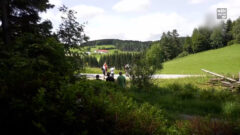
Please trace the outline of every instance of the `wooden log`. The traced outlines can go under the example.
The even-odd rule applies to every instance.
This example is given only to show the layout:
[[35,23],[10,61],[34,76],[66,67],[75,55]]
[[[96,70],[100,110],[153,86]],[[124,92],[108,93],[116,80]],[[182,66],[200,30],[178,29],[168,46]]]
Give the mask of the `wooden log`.
[[204,69],[200,69],[203,71],[210,74],[218,77],[223,78],[232,82],[236,82],[236,80],[231,78],[227,77],[224,76],[210,71]]
[[232,83],[225,81],[221,81],[221,82],[223,86],[233,88],[234,85]]

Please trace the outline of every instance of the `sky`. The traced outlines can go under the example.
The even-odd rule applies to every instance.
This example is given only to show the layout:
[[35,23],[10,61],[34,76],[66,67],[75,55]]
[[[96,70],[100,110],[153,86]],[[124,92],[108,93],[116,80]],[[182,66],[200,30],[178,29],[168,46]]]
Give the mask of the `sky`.
[[90,40],[107,39],[138,40],[141,41],[150,41],[159,40],[163,32],[171,31],[176,28],[180,36],[191,36],[193,29],[205,24],[211,25],[222,20],[217,20],[216,13],[216,8],[227,8],[227,18],[234,20],[240,16],[240,0],[49,0],[51,4],[55,4],[54,8],[40,14],[42,20],[51,20],[53,27],[53,31],[57,31],[61,21],[61,14],[58,10],[64,3],[68,8],[77,12],[76,16],[78,22],[86,24],[84,29],[86,34],[90,37]]

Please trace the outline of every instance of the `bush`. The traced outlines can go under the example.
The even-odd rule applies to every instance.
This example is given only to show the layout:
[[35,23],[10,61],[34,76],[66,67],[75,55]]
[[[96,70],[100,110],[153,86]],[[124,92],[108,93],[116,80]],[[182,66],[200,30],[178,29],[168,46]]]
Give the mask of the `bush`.
[[[9,48],[5,46],[1,45],[0,55],[4,57],[0,57],[0,83],[1,87],[0,92],[1,93],[0,100],[1,109],[0,114],[0,125],[3,129],[8,130],[9,135],[15,132],[27,134],[43,134],[48,132],[47,125],[55,125],[62,117],[63,113],[58,110],[58,101],[55,96],[62,85],[65,85],[74,80],[73,73],[74,70],[71,66],[71,64],[65,56],[63,45],[61,44],[53,38],[46,38],[35,36],[32,34],[25,34],[20,37],[19,36]],[[71,112],[70,110],[66,115],[70,116]],[[43,123],[39,122],[43,120]]]
[[229,118],[230,117],[234,119],[238,118],[240,115],[240,104],[237,102],[233,102],[227,101],[229,102],[224,103],[222,109],[223,107],[223,111],[225,115],[226,114]]
[[[124,96],[117,85],[112,83],[108,83],[101,81],[81,81],[74,84],[62,84],[60,89],[59,89],[54,92],[49,92],[48,89],[43,88],[39,89],[36,95],[32,97],[32,99],[28,101],[15,98],[9,102],[10,110],[1,111],[2,114],[7,111],[6,121],[1,121],[2,127],[7,127],[11,128],[10,135],[16,132],[27,134],[71,134],[112,134],[110,135],[118,134],[122,135],[129,134],[147,135],[154,134],[165,134],[167,131],[166,122],[167,122],[161,110],[153,106],[146,103],[142,105],[139,105],[130,98]],[[24,128],[26,126],[29,128]]]
[[[3,48],[0,53],[4,56],[0,58],[1,63],[0,70],[0,85],[8,91],[9,95],[10,93],[14,96],[24,98],[30,98],[36,93],[39,88],[46,88],[49,90],[54,90],[59,88],[60,83],[67,80],[73,76],[73,70],[70,65],[65,56],[63,45],[58,43],[55,39],[50,38],[43,40],[39,39],[31,34],[27,34],[24,36],[19,38],[13,46],[12,49],[5,53]],[[37,40],[32,42],[32,39]]]
[[228,42],[227,45],[229,46],[234,44],[238,42],[236,40],[232,40]]
[[177,58],[185,57],[185,56],[189,55],[189,53],[185,51],[184,51],[178,55]]
[[131,71],[130,69],[131,83],[132,85],[137,87],[138,88],[143,88],[149,86],[151,83],[151,81],[150,81],[155,71],[156,70],[144,62],[144,60],[139,60],[141,61],[136,62],[136,64],[132,66]]

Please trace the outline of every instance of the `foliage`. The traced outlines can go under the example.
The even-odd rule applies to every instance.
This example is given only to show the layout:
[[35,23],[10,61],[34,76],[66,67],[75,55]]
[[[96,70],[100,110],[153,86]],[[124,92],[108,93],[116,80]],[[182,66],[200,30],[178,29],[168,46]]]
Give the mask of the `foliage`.
[[147,49],[149,48],[150,44],[150,42],[146,42],[134,41],[128,41],[124,40],[126,41],[118,40],[117,42],[117,39],[114,43],[116,46],[116,48],[122,51],[133,51],[142,52]]
[[138,59],[140,60],[135,61],[133,65],[132,65],[130,70],[131,80],[132,85],[138,87],[138,88],[142,88],[151,85],[150,80],[157,69],[161,69],[162,67],[163,57],[163,53],[162,55],[161,50],[158,45],[154,45],[152,46],[151,46],[150,50],[149,50]]
[[[10,114],[6,115],[6,121],[1,121],[1,124],[6,124],[5,126],[11,127],[10,135],[14,132],[32,134],[99,134],[140,134],[144,135],[149,134],[162,134],[167,132],[166,120],[161,110],[147,103],[139,105],[131,99],[123,95],[119,88],[114,84],[101,81],[82,81],[75,84],[69,85],[62,84],[62,87],[53,93],[47,92],[48,90],[42,88],[38,90],[38,93],[29,100],[30,104],[26,104],[24,100],[12,98],[12,99],[9,103],[10,110],[7,110]],[[29,128],[23,128],[23,126],[28,126]],[[0,112],[4,114],[6,110]],[[24,120],[24,124],[21,124],[22,120]]]
[[233,24],[231,20],[229,18],[226,23],[225,30],[225,35],[224,40],[225,38],[224,45],[228,44],[228,41],[229,43],[232,39],[233,40],[232,30]]
[[238,43],[240,43],[240,18],[239,18],[235,21],[234,21],[232,29],[232,33],[234,38],[237,42]]
[[92,56],[85,56],[81,59],[83,59],[83,62],[85,66],[92,67],[99,67],[99,65],[96,57]]
[[223,106],[223,110],[226,115],[233,118],[234,120],[236,117],[240,117],[238,116],[240,113],[240,103],[235,101],[236,102],[228,101],[230,102],[226,102]]
[[11,43],[11,41],[14,41],[16,37],[22,36],[23,33],[30,33],[38,35],[41,35],[40,30],[41,32],[42,27],[40,27],[44,25],[39,26],[38,22],[40,21],[39,12],[42,12],[47,10],[48,9],[53,7],[54,6],[48,3],[50,1],[46,0],[37,1],[21,0],[10,0],[12,1],[6,0],[1,0],[0,4],[2,9],[0,13],[1,19],[1,25],[3,32],[2,37],[5,44],[6,45]]
[[[62,45],[58,43],[55,39],[49,38],[44,41],[35,36],[30,34],[27,34],[18,38],[14,47],[11,51],[7,52],[3,49],[1,49],[1,55],[5,57],[1,57],[1,86],[13,94],[17,96],[31,96],[30,92],[31,93],[36,93],[36,89],[39,89],[40,87],[52,89],[55,89],[59,87],[59,83],[64,80],[67,75],[72,75],[73,71],[70,67],[69,63],[65,57],[64,49]],[[18,89],[16,92],[16,88]],[[39,40],[37,43],[38,38]]]
[[194,29],[193,31],[192,38],[193,48],[193,52],[195,53],[210,49],[210,36],[211,32],[210,29],[209,29],[206,27],[201,27],[198,29]]
[[192,41],[191,37],[186,37],[183,47],[183,49],[184,51],[189,53],[193,53],[193,48]]
[[185,57],[186,56],[190,54],[186,51],[184,51],[178,55],[177,58]]
[[155,68],[151,67],[150,65],[146,63],[146,61],[142,59],[142,60],[137,61],[134,65],[132,65],[130,72],[131,79],[131,83],[132,85],[137,87],[140,88],[146,87],[150,85],[150,80],[155,71]]
[[59,11],[63,13],[62,20],[62,22],[59,27],[58,36],[61,42],[65,45],[65,49],[70,53],[70,48],[78,48],[80,44],[81,44],[89,39],[84,33],[84,25],[82,24],[78,24],[80,23],[76,21],[76,17],[75,16],[76,12],[72,10],[67,10],[69,9],[65,6],[61,6],[63,7],[60,7]]
[[167,33],[163,33],[160,41],[160,45],[162,53],[163,53],[164,61],[170,60],[174,58],[180,54],[182,50],[182,47],[180,41],[178,37],[179,36],[177,32],[177,30],[173,30],[172,32],[168,31]]
[[85,46],[91,46],[100,45],[104,45],[108,44],[113,45],[118,49],[122,51],[134,51],[134,52],[136,51],[141,52],[145,50],[150,47],[151,41],[144,42],[138,41],[126,40],[110,39],[104,39],[102,40],[96,40],[87,42],[82,45]]
[[162,64],[164,60],[164,57],[162,51],[161,46],[158,45],[160,44],[153,44],[149,50],[147,50],[145,58],[146,60],[145,59],[146,64],[155,70],[157,69],[161,69],[162,68]]
[[210,44],[212,49],[220,48],[224,46],[224,36],[225,38],[224,32],[222,27],[224,26],[220,25],[214,28],[212,33],[210,37],[211,42]]

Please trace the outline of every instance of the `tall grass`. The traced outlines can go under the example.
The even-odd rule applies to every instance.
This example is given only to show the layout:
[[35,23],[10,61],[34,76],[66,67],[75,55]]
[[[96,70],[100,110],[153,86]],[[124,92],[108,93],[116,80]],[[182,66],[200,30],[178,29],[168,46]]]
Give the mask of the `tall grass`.
[[230,92],[229,90],[219,87],[210,86],[205,84],[208,78],[186,78],[182,79],[170,80],[165,80],[157,79],[159,80],[154,80],[155,86],[142,90],[132,88],[126,94],[131,97],[139,103],[144,103],[146,102],[159,107],[167,112],[166,115],[173,119],[177,119],[183,114],[194,116],[211,116],[216,118],[225,119],[235,119],[240,117],[239,108],[239,103],[240,96],[236,93]]

